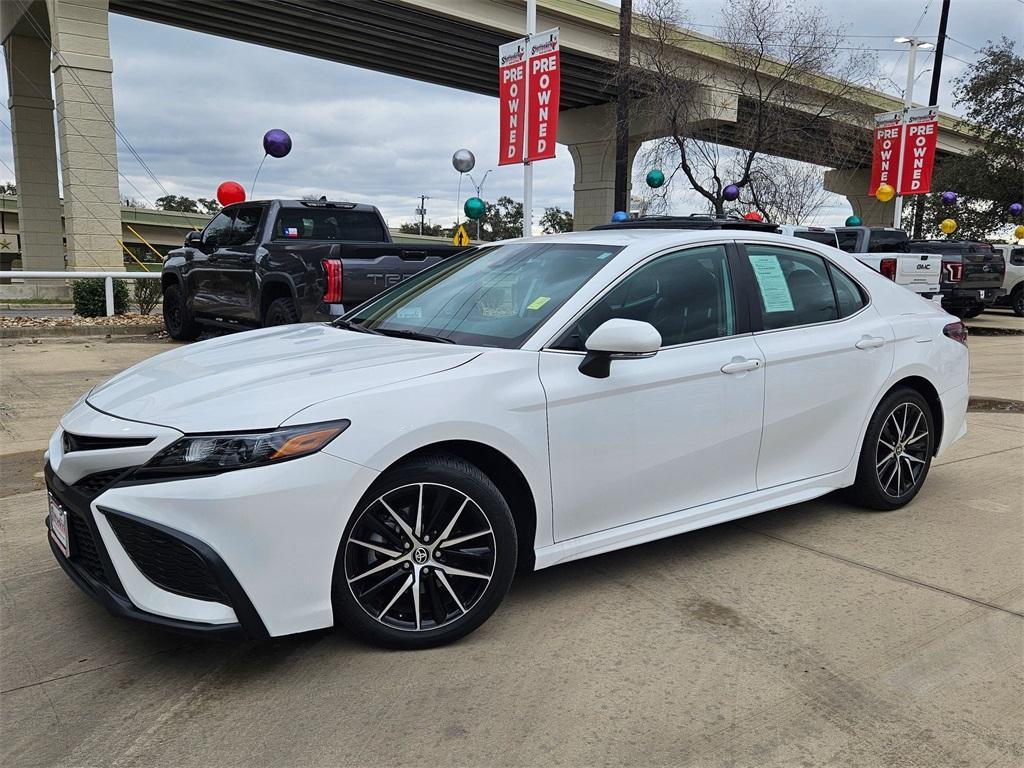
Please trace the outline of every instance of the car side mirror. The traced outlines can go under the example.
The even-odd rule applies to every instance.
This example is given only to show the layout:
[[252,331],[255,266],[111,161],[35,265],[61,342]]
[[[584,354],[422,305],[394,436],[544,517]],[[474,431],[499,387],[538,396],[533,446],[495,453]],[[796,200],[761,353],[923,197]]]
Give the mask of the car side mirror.
[[579,367],[581,373],[596,378],[605,378],[609,376],[611,359],[647,358],[655,355],[661,347],[662,339],[660,334],[651,323],[620,318],[614,318],[604,322],[588,337],[585,343],[587,353]]
[[189,232],[185,235],[184,242],[184,247],[200,247],[202,244],[202,233],[194,230]]

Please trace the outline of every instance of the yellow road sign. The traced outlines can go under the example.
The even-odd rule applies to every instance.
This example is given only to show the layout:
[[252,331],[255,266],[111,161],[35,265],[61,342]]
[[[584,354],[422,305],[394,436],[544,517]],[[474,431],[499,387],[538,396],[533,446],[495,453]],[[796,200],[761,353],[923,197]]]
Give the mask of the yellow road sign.
[[470,245],[470,238],[464,226],[460,224],[453,238],[453,244],[457,246],[466,246]]

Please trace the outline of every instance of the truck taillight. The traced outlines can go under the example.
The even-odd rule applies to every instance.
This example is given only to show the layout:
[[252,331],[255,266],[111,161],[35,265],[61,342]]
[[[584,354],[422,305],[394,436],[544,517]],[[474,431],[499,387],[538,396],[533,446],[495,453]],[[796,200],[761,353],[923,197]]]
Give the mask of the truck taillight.
[[897,274],[897,258],[884,258],[880,260],[879,272],[885,277],[895,282]]
[[968,336],[968,327],[962,322],[958,321],[944,325],[943,334],[949,338],[966,345]]
[[948,282],[959,282],[962,280],[963,270],[963,266],[962,262],[944,261],[942,263],[943,271]]
[[322,260],[325,278],[325,286],[323,300],[327,304],[340,304],[343,300],[343,269],[341,260],[329,259]]

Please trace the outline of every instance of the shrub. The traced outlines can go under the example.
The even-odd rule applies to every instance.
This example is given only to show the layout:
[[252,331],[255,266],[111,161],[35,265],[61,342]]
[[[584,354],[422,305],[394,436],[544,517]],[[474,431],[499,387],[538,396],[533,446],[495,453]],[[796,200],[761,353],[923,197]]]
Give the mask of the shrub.
[[161,297],[161,285],[160,281],[149,279],[138,279],[134,281],[134,299],[142,315],[149,315],[158,303]]
[[[103,278],[76,279],[73,283],[72,294],[75,314],[84,317],[99,317],[106,316],[105,287]],[[115,314],[123,314],[127,312],[129,299],[128,289],[125,283],[119,280],[113,280],[113,286]]]

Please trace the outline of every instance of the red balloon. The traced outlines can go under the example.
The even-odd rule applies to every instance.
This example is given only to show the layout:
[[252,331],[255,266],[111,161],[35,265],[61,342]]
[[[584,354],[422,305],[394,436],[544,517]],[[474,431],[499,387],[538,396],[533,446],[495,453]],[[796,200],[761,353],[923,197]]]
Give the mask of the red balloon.
[[763,216],[757,211],[751,211],[743,215],[743,219],[754,221],[763,221]]
[[217,199],[220,204],[225,207],[232,204],[242,202],[246,199],[245,190],[241,185],[233,181],[225,181],[220,184],[217,189],[216,194]]

